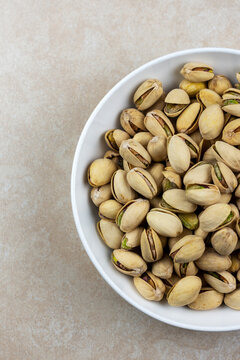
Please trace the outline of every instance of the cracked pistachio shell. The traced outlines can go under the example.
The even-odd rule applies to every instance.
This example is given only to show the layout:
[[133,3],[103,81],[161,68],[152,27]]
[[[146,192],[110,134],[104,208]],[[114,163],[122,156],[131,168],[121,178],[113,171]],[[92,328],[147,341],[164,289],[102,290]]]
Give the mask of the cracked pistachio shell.
[[163,92],[161,96],[151,107],[146,110],[147,111],[157,110],[161,110],[162,111],[165,105],[165,100],[166,94],[163,90]]
[[175,135],[179,137],[186,142],[184,143],[188,146],[190,153],[190,157],[193,158],[198,158],[199,152],[199,147],[192,138],[188,135],[184,133],[180,133],[180,134]]
[[211,164],[202,161],[200,162],[199,162],[190,168],[184,176],[183,181],[183,182],[185,186],[190,184],[203,183],[210,183],[212,178],[211,177],[211,168],[212,168]]
[[172,286],[176,284],[180,279],[174,272],[171,277],[171,278],[166,279],[162,279],[163,282],[166,288],[165,294],[167,295],[170,290],[171,290]]
[[166,137],[161,135],[162,136],[156,136],[152,138],[149,142],[147,146],[147,150],[149,153],[153,161],[158,162],[165,161],[167,158],[167,141]]
[[213,181],[214,183],[219,189],[222,193],[232,193],[237,186],[238,184],[236,176],[234,174],[230,168],[222,162],[216,162],[212,168],[211,172]]
[[206,88],[206,83],[204,82],[192,82],[188,80],[185,79],[181,81],[179,85],[179,88],[184,90],[185,91],[186,91],[190,98],[191,97],[195,97],[198,92],[203,89]]
[[147,170],[135,167],[136,168],[131,169],[127,174],[127,180],[130,186],[136,191],[143,196],[148,199],[151,199],[155,197],[157,193],[157,186],[155,181],[151,174],[147,171]]
[[228,226],[234,219],[234,215],[232,211],[230,204],[218,203],[217,204],[211,205],[206,208],[199,216],[200,228],[204,231],[208,232],[212,232],[220,229],[221,228]]
[[150,211],[147,215],[147,219],[148,225],[154,229],[159,235],[170,237],[174,237],[177,236],[182,233],[183,229],[182,223],[181,222],[179,218],[173,213],[167,210],[158,208],[154,208],[150,210]]
[[187,235],[192,235],[192,231],[186,228],[183,228],[183,232],[179,235],[175,237],[170,237],[168,240],[168,245],[171,252],[172,247],[182,238]]
[[105,152],[104,157],[105,158],[111,160],[116,164],[118,168],[122,168],[123,166],[123,160],[119,153],[117,151],[109,150]]
[[133,168],[136,167],[125,160],[123,158],[123,167],[124,171],[128,172],[129,171]]
[[210,288],[206,290],[201,290],[198,296],[194,302],[188,305],[189,308],[195,310],[210,310],[214,309],[218,307],[222,304],[224,295],[220,293],[213,289]]
[[148,271],[144,273],[139,277],[134,277],[133,281],[135,286],[138,291],[145,299],[153,301],[161,301],[164,295],[166,289],[164,284],[161,279],[160,279],[155,276],[150,272]]
[[228,269],[231,265],[231,260],[229,256],[223,256],[217,253],[214,249],[210,248],[207,248],[201,257],[196,262],[197,267],[202,270],[207,271],[224,271]]
[[101,186],[92,188],[91,193],[91,199],[95,206],[99,207],[101,203],[108,200],[112,198],[111,185],[109,184],[108,184]]
[[200,133],[199,129],[198,129],[189,135],[191,136],[191,137],[195,142],[196,143],[197,143],[199,147],[200,145],[200,144],[203,139]]
[[178,263],[174,262],[174,269],[177,275],[181,278],[185,277],[186,276],[193,276],[197,274],[198,273],[198,269],[194,263],[194,262],[190,261],[192,262],[184,263]]
[[138,142],[143,146],[145,147],[143,148],[147,148],[148,143],[153,137],[153,136],[150,132],[146,131],[142,132],[138,132],[138,133],[134,135],[133,140],[137,141]]
[[225,295],[224,300],[225,305],[226,305],[231,308],[235,310],[240,310],[240,288],[238,289],[237,289],[231,293]]
[[162,182],[164,177],[163,175],[164,165],[159,163],[154,163],[148,168],[148,172],[151,174],[155,181],[157,186],[157,193],[159,193],[161,189]]
[[149,154],[145,148],[139,143],[133,139],[129,139],[122,142],[119,149],[119,152],[123,159],[125,160],[132,165],[136,166],[137,167],[145,168],[149,166],[151,162],[151,158]]
[[134,276],[141,276],[147,269],[147,265],[143,259],[137,254],[124,249],[117,249],[113,251],[111,260],[115,268],[122,273],[127,275]]
[[178,117],[176,123],[176,127],[178,132],[182,132],[188,134],[190,134],[194,132],[198,127],[198,122],[199,116],[201,112],[201,105],[197,102],[192,102]]
[[217,161],[221,161],[225,163],[228,166],[235,172],[239,172],[240,170],[240,150],[229,144],[225,142],[221,141],[216,141],[216,142],[212,147],[212,152],[214,156]]
[[238,117],[240,117],[240,89],[232,88],[230,88],[226,90],[222,96],[223,102],[222,106],[223,105],[222,109],[226,112]]
[[101,186],[109,183],[113,174],[117,169],[117,165],[111,160],[101,158],[103,159],[97,159],[92,162],[88,169],[88,174],[87,172],[88,180],[89,184],[94,187],[99,187]]
[[201,134],[204,139],[209,140],[214,139],[219,136],[223,128],[224,124],[224,116],[223,112],[218,104],[213,104],[209,106],[201,113],[199,120],[199,129]]
[[229,293],[235,290],[236,288],[236,280],[235,278],[230,272],[226,271],[219,271],[217,272],[212,272],[206,273],[204,274],[204,278],[209,285],[216,290],[221,293]]
[[187,235],[180,239],[172,248],[170,252],[170,256],[174,259],[174,262],[179,263],[186,263],[197,260],[198,259],[203,255],[205,248],[205,244],[203,240],[200,236],[194,235]]
[[179,213],[178,215],[184,227],[185,228],[190,230],[194,230],[198,228],[199,224],[198,217],[195,213]]
[[175,135],[170,138],[170,139],[168,143],[168,147],[167,152],[168,150],[168,156],[171,167],[178,173],[181,174],[188,170],[188,169],[190,165],[190,157],[191,157],[190,153],[189,148],[183,139],[176,135]]
[[181,113],[187,106],[190,102],[190,99],[188,95],[184,90],[180,89],[172,89],[167,95],[165,99],[166,106],[165,104],[164,110],[165,114],[170,117],[175,117],[181,114]]
[[122,204],[124,204],[130,201],[135,199],[137,196],[136,192],[132,189],[128,183],[127,178],[127,172],[123,170],[119,169],[113,175],[111,181],[111,188],[113,196],[116,200]]
[[233,273],[239,271],[240,267],[240,260],[237,254],[238,253],[234,253],[230,255],[232,263],[232,264],[228,269],[229,272]]
[[130,250],[140,245],[140,240],[143,229],[143,227],[137,227],[137,228],[131,231],[124,234],[122,238],[121,244],[121,248],[128,250]]
[[211,205],[216,203],[220,198],[220,192],[217,186],[212,184],[202,184],[196,183],[198,184],[188,184],[186,187],[186,198],[191,202],[195,204],[203,206],[206,205]]
[[185,190],[179,189],[172,189],[164,192],[162,196],[164,201],[163,200],[162,207],[166,207],[170,210],[175,212],[186,213],[191,213],[195,211],[197,207],[198,206],[194,204],[190,202],[189,202],[186,196]]
[[182,183],[180,175],[176,173],[172,170],[166,170],[166,167],[165,169],[162,173],[164,177],[162,183],[163,192],[168,190],[176,188],[180,188],[182,187]]
[[163,135],[167,138],[173,135],[175,132],[174,128],[171,122],[168,118],[162,111],[158,110],[152,110],[146,114],[146,116],[144,120],[144,124],[147,129],[151,134],[155,136],[159,136]]
[[123,236],[123,232],[121,231],[120,230],[116,224],[106,220],[102,219],[97,223],[97,228],[98,232],[105,244],[109,247],[113,249],[117,249],[120,248],[122,236]]
[[225,90],[222,96],[223,101],[224,100],[235,99],[240,99],[240,89],[232,88],[227,88],[229,89]]
[[120,116],[120,122],[122,127],[129,135],[133,136],[137,133],[141,131],[145,131],[146,129],[144,125],[144,114],[138,110],[133,108],[131,108],[123,110]]
[[191,81],[192,82],[202,82],[210,80],[214,77],[213,68],[210,66],[200,62],[189,62],[184,65],[180,72],[183,77],[187,80]]
[[148,200],[144,199],[137,199],[128,202],[120,209],[116,217],[116,222],[118,226],[119,226],[121,231],[126,232],[132,231],[136,228],[142,223],[146,216],[149,210],[150,206],[150,204]]
[[122,203],[121,205],[118,201],[111,199],[109,200],[107,200],[101,203],[99,207],[99,213],[98,213],[100,218],[115,222],[115,219],[118,212],[122,207]]
[[119,148],[123,140],[126,140],[130,138],[129,134],[126,132],[122,130],[118,129],[111,129],[113,130],[108,130],[105,134],[105,140],[107,145],[113,150],[118,151]]
[[173,262],[171,258],[166,254],[161,258],[161,259],[153,263],[152,267],[152,271],[154,275],[159,277],[162,279],[169,279],[172,277],[173,271]]
[[219,230],[212,235],[211,239],[211,243],[214,249],[221,255],[230,255],[235,249],[238,241],[238,237],[235,231],[228,227],[226,227]]
[[222,135],[222,140],[226,142],[231,145],[240,145],[240,118],[239,118],[227,123],[227,124],[223,130]]
[[222,75],[215,75],[208,83],[208,88],[214,91],[220,95],[222,95],[226,89],[233,87],[230,81],[226,76]]
[[161,240],[157,233],[151,228],[147,228],[149,229],[144,229],[141,235],[140,246],[143,259],[147,262],[154,262],[162,258],[163,254],[163,249]]
[[147,109],[153,105],[158,100],[159,100],[163,92],[162,84],[159,80],[155,79],[150,79],[145,81],[139,86],[134,94],[133,99],[134,103],[138,110],[143,110]]
[[171,289],[168,293],[167,296],[167,300],[169,305],[174,306],[184,306],[189,304],[196,300],[196,299],[199,294],[202,284],[201,280],[199,277],[195,276],[188,276],[179,280]]
[[202,103],[205,107],[208,107],[213,104],[217,104],[221,105],[222,103],[222,99],[219,94],[218,95],[215,91],[208,89],[202,89],[197,95],[197,100]]

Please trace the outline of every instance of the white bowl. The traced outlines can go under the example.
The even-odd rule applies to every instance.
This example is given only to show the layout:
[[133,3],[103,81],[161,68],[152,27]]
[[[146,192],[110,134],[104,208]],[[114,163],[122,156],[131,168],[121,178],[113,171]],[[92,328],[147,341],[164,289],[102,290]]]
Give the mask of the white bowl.
[[103,244],[96,231],[97,209],[90,201],[90,189],[86,177],[86,171],[88,166],[94,159],[102,156],[106,150],[103,134],[106,130],[120,126],[119,121],[119,115],[122,109],[132,106],[131,100],[134,90],[141,82],[148,78],[157,78],[161,80],[166,91],[178,85],[181,79],[179,71],[183,64],[190,61],[200,61],[212,65],[216,74],[223,74],[229,77],[235,83],[235,73],[240,70],[240,51],[236,50],[220,48],[201,48],[181,51],[164,56],[149,62],[132,72],[124,78],[108,92],[95,109],[88,120],[81,134],[76,150],[72,169],[71,188],[71,195],[73,212],[76,225],[80,238],[87,253],[96,268],[102,276],[113,289],[128,302],[138,309],[152,317],[166,323],[183,328],[205,331],[227,331],[240,329],[240,312],[224,307],[204,312],[191,310],[187,308],[177,308],[168,306],[166,302],[154,302],[148,301],[141,297],[133,286],[132,278],[126,276],[116,271],[110,261],[111,251]]

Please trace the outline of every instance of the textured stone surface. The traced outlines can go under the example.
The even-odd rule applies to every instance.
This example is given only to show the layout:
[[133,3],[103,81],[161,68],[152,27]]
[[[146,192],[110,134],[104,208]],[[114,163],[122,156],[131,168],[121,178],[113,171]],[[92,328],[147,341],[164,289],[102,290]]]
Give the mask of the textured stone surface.
[[164,54],[186,48],[206,46],[221,46],[237,48],[239,44],[239,0],[228,2],[221,0],[203,1],[164,1],[98,0],[6,1],[0,0],[0,91],[1,145],[0,166],[1,176],[0,199],[1,203],[0,274],[0,360],[37,360],[118,359],[188,359],[205,360],[239,359],[239,348],[240,332],[215,334],[200,333],[177,329],[154,320],[136,310],[124,301],[107,285],[94,268],[83,249],[77,235],[73,221],[70,203],[70,178],[73,155],[81,129],[93,109],[106,92],[127,73],[147,61]]

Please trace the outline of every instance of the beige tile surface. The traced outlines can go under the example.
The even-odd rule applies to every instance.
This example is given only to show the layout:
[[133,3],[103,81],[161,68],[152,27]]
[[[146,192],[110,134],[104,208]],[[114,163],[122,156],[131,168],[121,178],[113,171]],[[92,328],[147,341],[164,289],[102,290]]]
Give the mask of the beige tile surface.
[[73,221],[70,202],[70,175],[74,150],[83,127],[90,113],[105,93],[119,80],[130,71],[149,60],[172,51],[186,48],[208,46],[238,47],[240,34],[239,19],[239,0],[214,0],[210,1],[172,0],[167,1],[95,0],[8,0],[0,0],[0,106],[1,139],[0,176],[1,180],[0,297],[0,360],[41,360],[114,359],[118,360],[143,359],[194,359],[198,360],[219,359],[240,359],[240,332],[226,333],[199,333],[178,329],[156,321],[139,312],[122,300],[102,279],[89,260],[78,238]]

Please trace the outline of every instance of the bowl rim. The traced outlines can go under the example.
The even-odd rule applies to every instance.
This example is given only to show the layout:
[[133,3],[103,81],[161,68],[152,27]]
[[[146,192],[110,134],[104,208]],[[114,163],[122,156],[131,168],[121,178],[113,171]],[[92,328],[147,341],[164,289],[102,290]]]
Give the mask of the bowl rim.
[[119,295],[130,304],[142,312],[157,320],[161,321],[167,324],[177,327],[191,330],[204,331],[213,331],[217,332],[238,330],[240,329],[240,325],[228,326],[222,326],[216,327],[212,326],[208,327],[190,324],[186,324],[182,322],[170,320],[166,317],[160,316],[149,310],[144,308],[119,289],[115,283],[107,274],[99,264],[94,254],[91,250],[85,237],[82,226],[79,219],[79,215],[77,210],[76,193],[75,191],[76,187],[76,177],[79,154],[82,148],[83,142],[88,130],[100,108],[104,105],[114,92],[125,82],[131,78],[137,73],[150,65],[153,65],[159,62],[171,59],[175,57],[195,53],[219,52],[237,55],[240,55],[240,50],[228,48],[216,47],[204,47],[202,48],[194,48],[173,52],[159,57],[145,63],[134,70],[125,76],[110,89],[100,101],[92,112],[85,124],[78,141],[73,160],[71,176],[71,200],[73,216],[79,237],[88,256],[97,270],[104,279],[115,291]]

